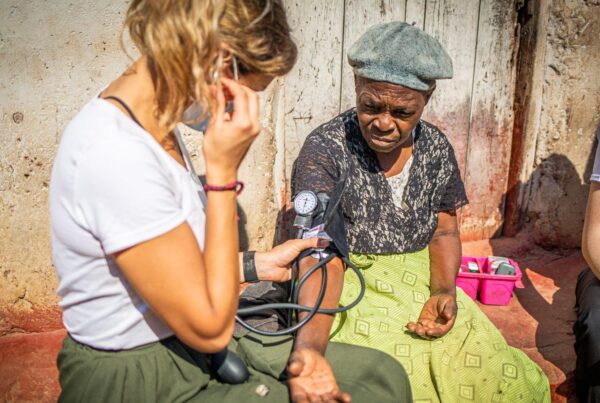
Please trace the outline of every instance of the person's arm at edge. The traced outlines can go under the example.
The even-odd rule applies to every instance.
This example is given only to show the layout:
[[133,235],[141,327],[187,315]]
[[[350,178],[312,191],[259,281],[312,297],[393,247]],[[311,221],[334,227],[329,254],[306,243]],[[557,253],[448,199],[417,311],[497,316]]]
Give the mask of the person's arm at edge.
[[585,217],[582,239],[582,252],[585,259],[595,276],[600,279],[600,182],[592,181],[590,187]]

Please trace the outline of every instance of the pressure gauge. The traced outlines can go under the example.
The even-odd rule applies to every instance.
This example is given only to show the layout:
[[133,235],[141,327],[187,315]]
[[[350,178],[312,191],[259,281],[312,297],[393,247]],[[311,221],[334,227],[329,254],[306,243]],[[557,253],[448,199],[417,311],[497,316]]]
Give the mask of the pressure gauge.
[[295,196],[294,202],[294,206],[295,212],[299,215],[304,216],[308,216],[316,210],[318,203],[318,199],[315,193],[311,191],[302,191]]

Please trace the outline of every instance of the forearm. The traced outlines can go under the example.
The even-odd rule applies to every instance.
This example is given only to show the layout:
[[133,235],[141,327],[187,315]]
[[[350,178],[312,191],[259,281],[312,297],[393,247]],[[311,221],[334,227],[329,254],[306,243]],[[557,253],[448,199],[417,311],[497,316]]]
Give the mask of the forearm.
[[430,267],[430,288],[432,296],[438,293],[449,293],[454,295],[456,292],[456,278],[460,263],[462,252],[459,234],[458,230],[453,228],[446,229],[441,228],[436,231],[429,245]]
[[239,269],[238,267],[239,279],[239,283],[243,283],[247,281],[246,280],[244,276],[243,267],[243,260],[244,252],[238,252],[238,263]]
[[[310,348],[324,355],[328,343],[329,335],[334,318],[334,315],[322,314],[317,314],[304,326],[298,330],[295,340],[294,349]],[[334,309],[338,307],[343,286],[344,268],[341,259],[336,258],[327,265],[327,287],[321,308]],[[314,306],[318,297],[321,285],[322,273],[319,269],[305,282],[298,297],[299,303],[308,306]],[[299,273],[300,277],[316,264],[317,260],[311,257],[304,258],[300,264]],[[305,318],[308,312],[299,313],[299,320]]]
[[[239,244],[237,228],[237,212],[236,193],[232,191],[225,191],[221,192],[213,191],[207,193],[205,245],[203,253],[206,273],[206,289],[215,317],[227,322],[228,327],[232,327],[238,303],[240,278],[239,271]],[[217,177],[210,176],[207,171],[207,182],[219,185],[235,181],[235,174],[226,175]]]

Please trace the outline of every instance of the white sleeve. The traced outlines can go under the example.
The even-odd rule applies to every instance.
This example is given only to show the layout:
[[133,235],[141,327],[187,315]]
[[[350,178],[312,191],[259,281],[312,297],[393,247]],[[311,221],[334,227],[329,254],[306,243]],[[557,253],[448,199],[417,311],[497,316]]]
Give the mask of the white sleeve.
[[83,223],[100,242],[106,254],[112,254],[166,233],[178,226],[185,220],[184,215],[169,175],[150,147],[142,141],[126,140],[117,142],[103,142],[88,150],[79,163],[74,184],[74,203]]
[[600,182],[600,125],[597,130],[597,137],[599,141],[596,151],[594,164],[592,173],[590,179],[592,181],[596,182]]

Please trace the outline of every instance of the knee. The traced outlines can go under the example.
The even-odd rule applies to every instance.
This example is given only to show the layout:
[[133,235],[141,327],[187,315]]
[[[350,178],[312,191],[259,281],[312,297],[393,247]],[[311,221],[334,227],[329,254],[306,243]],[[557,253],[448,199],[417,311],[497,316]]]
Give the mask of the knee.
[[399,402],[408,402],[412,401],[412,392],[410,386],[410,382],[405,368],[394,358],[387,354],[380,351],[377,351],[375,359],[378,364],[377,367],[377,378],[383,383],[382,387],[391,391],[392,395],[397,397]]
[[584,309],[580,309],[578,313],[577,319],[574,325],[574,332],[578,342],[585,342],[589,343],[600,344],[600,307],[592,308],[594,307],[585,307]]
[[575,333],[575,350],[577,354],[577,367],[581,369],[596,365],[600,360],[600,284],[594,277],[595,283],[588,282],[577,296],[577,319],[573,325],[573,333]]
[[600,282],[591,271],[588,267],[579,276],[577,281],[576,290],[577,321],[575,326],[580,326],[582,331],[600,331]]
[[401,396],[412,396],[409,379],[406,369],[396,359],[385,353],[380,351],[376,351],[373,361],[377,363],[377,376],[388,388],[396,390],[395,394]]

